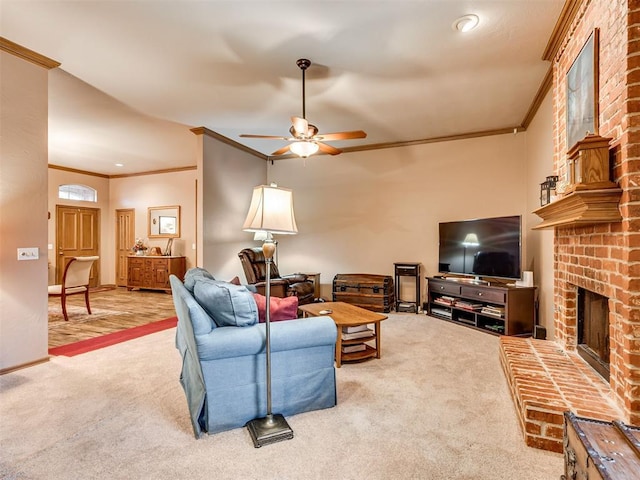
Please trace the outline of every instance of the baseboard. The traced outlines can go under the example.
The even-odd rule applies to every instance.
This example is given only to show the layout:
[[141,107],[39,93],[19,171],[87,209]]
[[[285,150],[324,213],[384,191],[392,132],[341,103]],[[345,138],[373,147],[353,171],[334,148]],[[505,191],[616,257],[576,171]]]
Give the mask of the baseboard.
[[0,369],[0,375],[3,375],[9,373],[26,368],[34,366],[38,364],[45,363],[49,361],[49,356],[48,356],[41,359],[11,367],[3,369]]

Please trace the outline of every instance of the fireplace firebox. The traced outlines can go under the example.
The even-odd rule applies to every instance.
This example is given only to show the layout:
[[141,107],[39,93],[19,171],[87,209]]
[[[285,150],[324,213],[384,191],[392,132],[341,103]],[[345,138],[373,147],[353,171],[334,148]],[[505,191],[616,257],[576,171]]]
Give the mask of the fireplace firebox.
[[578,303],[577,308],[578,338],[577,353],[604,378],[609,382],[610,368],[610,347],[608,298],[599,294],[583,288],[578,288]]

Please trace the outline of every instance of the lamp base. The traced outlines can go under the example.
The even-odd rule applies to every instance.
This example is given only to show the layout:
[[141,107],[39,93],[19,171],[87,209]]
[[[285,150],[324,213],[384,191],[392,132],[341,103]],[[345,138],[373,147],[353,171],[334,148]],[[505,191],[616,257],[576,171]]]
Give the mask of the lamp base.
[[272,414],[265,417],[255,419],[247,422],[246,426],[252,439],[255,448],[285,440],[293,439],[293,431],[282,414]]

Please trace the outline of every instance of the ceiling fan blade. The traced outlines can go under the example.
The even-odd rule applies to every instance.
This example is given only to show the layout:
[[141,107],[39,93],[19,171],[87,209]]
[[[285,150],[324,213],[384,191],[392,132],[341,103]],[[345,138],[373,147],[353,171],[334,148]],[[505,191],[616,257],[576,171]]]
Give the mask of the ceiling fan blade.
[[277,156],[285,154],[289,152],[290,150],[290,145],[287,145],[275,151],[270,155],[272,156]]
[[265,135],[245,134],[241,134],[238,136],[246,138],[253,138],[270,139],[289,140],[289,138],[287,137],[279,136]]
[[308,133],[309,125],[306,119],[295,116],[291,118],[292,125],[296,135],[302,135],[306,136]]
[[351,131],[331,133],[317,135],[318,140],[329,141],[342,140],[355,139],[366,138],[367,134],[363,130]]
[[331,155],[335,155],[339,154],[343,151],[330,145],[319,142],[316,142],[319,147],[319,150],[323,152]]

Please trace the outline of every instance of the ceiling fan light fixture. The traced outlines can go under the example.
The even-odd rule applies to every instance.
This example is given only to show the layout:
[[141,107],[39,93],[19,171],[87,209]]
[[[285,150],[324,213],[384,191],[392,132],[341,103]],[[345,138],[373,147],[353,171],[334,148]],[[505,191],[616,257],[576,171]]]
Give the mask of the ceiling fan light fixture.
[[472,14],[468,14],[470,15],[465,15],[459,18],[454,22],[452,26],[454,30],[464,33],[468,32],[472,30],[478,26],[479,22],[479,16]]
[[305,71],[311,65],[311,61],[307,59],[299,59],[296,63],[302,72],[302,117],[292,116],[291,119],[292,124],[289,130],[291,137],[287,137],[268,135],[246,134],[240,134],[240,137],[285,140],[291,143],[277,150],[270,155],[275,156],[279,156],[291,152],[302,158],[306,158],[314,154],[320,150],[326,154],[335,155],[339,154],[343,151],[324,142],[329,141],[333,141],[366,138],[366,133],[361,130],[337,132],[318,135],[319,131],[317,127],[309,123],[306,118]]
[[320,149],[317,143],[309,141],[296,141],[290,145],[290,150],[295,154],[302,158],[305,158],[315,153]]

